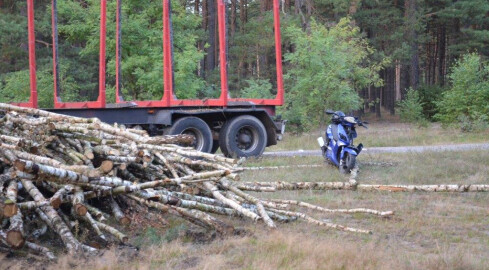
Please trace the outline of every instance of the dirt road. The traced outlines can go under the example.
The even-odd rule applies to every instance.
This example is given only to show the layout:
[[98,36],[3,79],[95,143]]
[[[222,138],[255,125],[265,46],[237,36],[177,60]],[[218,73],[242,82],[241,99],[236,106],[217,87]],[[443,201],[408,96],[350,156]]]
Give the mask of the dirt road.
[[[370,153],[397,153],[418,152],[433,151],[431,152],[454,151],[459,151],[482,150],[489,150],[489,143],[477,143],[473,144],[461,144],[447,145],[425,146],[413,146],[391,147],[365,147],[362,151]],[[321,150],[294,150],[292,151],[284,151],[266,152],[262,155],[267,156],[321,156]]]

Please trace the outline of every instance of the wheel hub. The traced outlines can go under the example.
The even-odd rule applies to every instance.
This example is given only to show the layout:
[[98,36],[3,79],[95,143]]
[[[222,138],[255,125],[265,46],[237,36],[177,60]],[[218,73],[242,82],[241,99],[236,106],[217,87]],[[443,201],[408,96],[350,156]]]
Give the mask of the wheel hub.
[[250,136],[247,134],[243,133],[239,135],[239,142],[243,144],[249,144],[251,141],[251,136]]
[[193,128],[189,128],[185,130],[180,134],[184,134],[194,136],[194,138],[195,138],[193,142],[190,146],[199,151],[201,151],[204,145],[204,141],[202,132],[201,132],[197,129]]
[[253,130],[250,129],[250,127],[241,127],[236,134],[236,136],[235,140],[239,149],[246,151],[248,151],[253,150],[256,146],[257,142],[256,135],[255,135]]

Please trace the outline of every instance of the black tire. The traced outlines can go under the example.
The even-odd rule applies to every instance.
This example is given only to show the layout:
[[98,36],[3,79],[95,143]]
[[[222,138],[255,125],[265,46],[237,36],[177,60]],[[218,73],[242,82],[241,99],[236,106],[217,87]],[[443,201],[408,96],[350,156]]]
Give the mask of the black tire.
[[260,156],[263,152],[267,144],[267,134],[264,125],[255,117],[247,115],[243,115],[234,118],[225,123],[220,132],[219,137],[219,145],[224,155],[228,157],[245,157]]
[[344,159],[340,161],[339,171],[344,174],[350,173],[353,168],[355,167],[356,160],[356,156],[351,154],[347,152],[346,151]]
[[211,149],[210,153],[215,154],[219,148],[219,140],[213,140],[213,145]]
[[178,120],[173,124],[168,133],[171,135],[186,134],[193,135],[196,139],[192,146],[196,149],[202,152],[211,152],[213,145],[213,140],[211,131],[209,127],[202,119],[195,117],[185,117]]

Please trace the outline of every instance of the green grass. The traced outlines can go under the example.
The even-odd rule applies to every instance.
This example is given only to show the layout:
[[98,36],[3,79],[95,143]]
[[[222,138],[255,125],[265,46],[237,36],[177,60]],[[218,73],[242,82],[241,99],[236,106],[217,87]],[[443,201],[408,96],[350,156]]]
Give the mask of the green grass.
[[[431,145],[472,143],[485,142],[489,142],[489,130],[482,131],[478,132],[466,133],[454,128],[443,128],[438,124],[431,124],[427,127],[420,127],[410,124],[380,122],[382,123],[372,123],[367,130],[359,126],[357,129],[358,137],[355,143],[362,143],[367,147],[404,146]],[[297,135],[286,133],[283,141],[278,142],[276,146],[269,147],[266,151],[294,150],[301,149],[308,150],[319,149],[316,139],[320,136],[324,136],[324,128],[313,132]]]
[[[112,269],[307,269],[486,269],[489,264],[489,218],[489,193],[406,193],[335,191],[285,191],[270,193],[252,193],[260,198],[276,198],[300,200],[330,208],[353,208],[360,207],[395,211],[394,217],[386,219],[363,214],[348,215],[340,214],[326,214],[302,210],[317,218],[344,225],[371,230],[373,235],[361,235],[330,230],[298,221],[279,225],[279,230],[271,231],[260,223],[256,224],[244,219],[222,219],[253,233],[247,236],[222,238],[206,244],[191,244],[184,239],[143,247],[137,258],[121,258],[116,251],[106,252],[102,258],[97,258],[87,263],[77,264],[79,268]],[[359,156],[360,170],[357,179],[360,183],[404,184],[465,183],[489,184],[489,154],[485,151],[450,152],[423,154],[410,153],[402,154],[379,154],[363,155]],[[242,181],[342,181],[346,179],[334,166],[325,165],[318,168],[289,168],[277,170],[247,171],[241,174]],[[307,164],[323,164],[321,157],[289,158],[270,157],[250,160],[245,166],[273,166]],[[369,162],[393,162],[396,166],[384,167],[369,164]],[[68,260],[62,260],[55,266],[63,269],[67,265]]]

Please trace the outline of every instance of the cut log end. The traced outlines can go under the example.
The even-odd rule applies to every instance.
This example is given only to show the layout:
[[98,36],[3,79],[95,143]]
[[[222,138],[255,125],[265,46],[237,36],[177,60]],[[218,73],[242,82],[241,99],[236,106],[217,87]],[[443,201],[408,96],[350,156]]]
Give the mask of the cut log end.
[[38,154],[39,152],[39,148],[36,146],[32,146],[29,148],[29,152],[32,154]]
[[58,198],[54,198],[50,200],[50,204],[54,209],[58,209],[60,206],[62,202],[61,198],[57,197]]
[[108,160],[104,160],[100,166],[100,168],[104,173],[108,173],[109,172],[113,169],[114,165],[112,161]]
[[123,236],[120,240],[122,243],[126,244],[128,241],[128,237],[127,236]]
[[19,249],[24,246],[25,240],[25,239],[20,231],[12,230],[7,232],[7,236],[6,239],[8,244],[14,249]]
[[25,162],[20,160],[16,160],[14,163],[14,167],[18,170],[21,171],[25,171],[26,162],[25,164]]
[[7,217],[11,217],[17,214],[18,208],[18,206],[14,203],[6,203],[3,208],[3,216]]
[[85,205],[81,204],[75,204],[74,207],[74,209],[77,214],[77,215],[81,216],[85,216],[87,212],[87,209]]
[[94,156],[93,152],[87,151],[84,152],[85,157],[86,157],[91,160],[93,160],[95,158],[95,154]]
[[130,225],[131,221],[132,220],[128,217],[124,216],[119,219],[119,223],[126,226],[129,225]]

